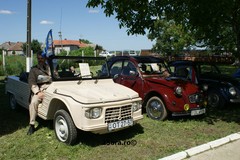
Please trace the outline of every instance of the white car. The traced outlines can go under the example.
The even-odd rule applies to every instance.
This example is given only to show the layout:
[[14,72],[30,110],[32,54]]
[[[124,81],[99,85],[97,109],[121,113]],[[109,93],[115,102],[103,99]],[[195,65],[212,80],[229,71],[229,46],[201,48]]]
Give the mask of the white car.
[[104,57],[109,57],[113,56],[113,54],[107,51],[102,51],[99,55],[99,56]]
[[[56,136],[59,141],[71,145],[75,143],[77,138],[77,129],[90,132],[102,134],[121,130],[132,126],[137,123],[137,121],[143,118],[142,111],[141,99],[137,93],[131,89],[116,83],[110,77],[108,70],[102,70],[102,65],[105,64],[106,58],[102,57],[87,57],[65,56],[56,56],[49,58],[49,62],[52,74],[49,86],[45,92],[45,96],[42,103],[39,104],[38,109],[38,116],[45,120],[53,120],[53,124]],[[5,92],[9,95],[10,108],[15,109],[19,103],[19,105],[27,109],[29,105],[30,88],[27,79],[28,74],[23,74],[20,76],[7,76]],[[73,65],[76,73],[73,73],[69,68]]]

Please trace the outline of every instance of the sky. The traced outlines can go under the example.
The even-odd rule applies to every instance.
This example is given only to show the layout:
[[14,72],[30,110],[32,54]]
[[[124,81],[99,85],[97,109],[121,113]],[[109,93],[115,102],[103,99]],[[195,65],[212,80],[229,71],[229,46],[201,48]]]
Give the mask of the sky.
[[[86,8],[87,0],[32,0],[31,23],[31,39],[34,39],[44,43],[49,30],[52,29],[54,40],[60,40],[59,34],[60,30],[62,34],[62,39],[75,40],[84,39],[101,46],[105,49],[110,51],[113,50],[133,50],[150,49],[152,48],[153,42],[147,39],[147,35],[136,35],[128,36],[125,28],[119,29],[119,22],[113,17],[106,17],[101,7],[95,8]],[[0,44],[10,41],[13,42],[27,42],[27,0],[0,0]]]

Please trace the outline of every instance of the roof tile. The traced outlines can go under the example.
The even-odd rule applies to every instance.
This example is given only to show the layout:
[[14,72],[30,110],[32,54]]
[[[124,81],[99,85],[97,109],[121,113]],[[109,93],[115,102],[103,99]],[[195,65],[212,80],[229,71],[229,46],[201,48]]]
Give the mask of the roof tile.
[[89,45],[77,40],[61,40],[63,41],[59,40],[54,40],[53,42],[55,46],[59,46],[64,45],[62,46],[70,45],[79,46],[80,48],[84,47],[88,47]]

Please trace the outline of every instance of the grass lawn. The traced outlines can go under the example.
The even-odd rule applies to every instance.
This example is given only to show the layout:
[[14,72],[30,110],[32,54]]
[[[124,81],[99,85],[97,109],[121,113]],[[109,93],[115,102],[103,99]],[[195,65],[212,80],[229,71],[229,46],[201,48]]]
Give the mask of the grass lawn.
[[2,77],[0,81],[0,160],[22,160],[35,159],[48,160],[97,159],[103,159],[107,160],[114,159],[134,159],[143,160],[147,159],[152,160],[164,157],[181,151],[240,131],[240,105],[228,105],[226,109],[218,110],[208,110],[206,117],[190,117],[170,118],[165,121],[154,121],[144,115],[144,119],[139,122],[139,124],[127,129],[118,132],[100,135],[79,131],[79,136],[78,143],[72,147],[59,142],[55,137],[52,121],[45,121],[38,118],[38,129],[33,135],[29,136],[26,135],[28,128],[29,115],[28,110],[21,108],[17,111],[11,110],[8,106],[8,98],[4,91],[4,82]]

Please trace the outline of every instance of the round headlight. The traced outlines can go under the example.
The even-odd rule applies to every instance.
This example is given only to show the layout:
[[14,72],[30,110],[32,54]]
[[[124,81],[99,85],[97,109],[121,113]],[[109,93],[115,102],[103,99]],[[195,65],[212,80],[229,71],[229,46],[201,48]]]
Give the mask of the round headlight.
[[132,107],[133,112],[138,111],[141,107],[141,102],[133,102]]
[[182,95],[182,87],[179,86],[175,88],[175,93],[180,96]]
[[233,96],[237,95],[236,94],[236,91],[234,87],[230,87],[229,89],[229,93]]
[[207,91],[208,89],[208,85],[207,84],[203,84],[202,89],[204,90],[202,91]]
[[94,108],[90,109],[85,112],[85,116],[90,119],[95,119],[100,117],[101,115],[102,109],[100,108]]

